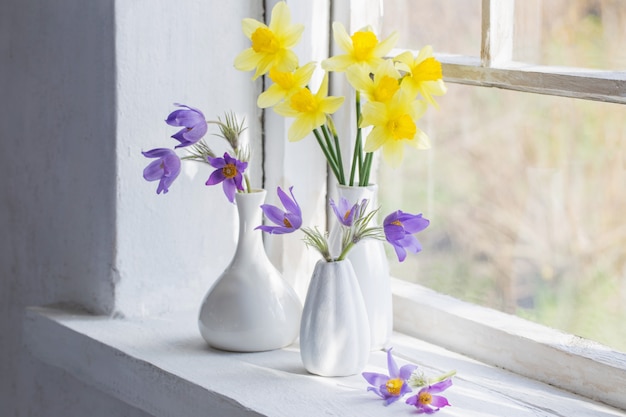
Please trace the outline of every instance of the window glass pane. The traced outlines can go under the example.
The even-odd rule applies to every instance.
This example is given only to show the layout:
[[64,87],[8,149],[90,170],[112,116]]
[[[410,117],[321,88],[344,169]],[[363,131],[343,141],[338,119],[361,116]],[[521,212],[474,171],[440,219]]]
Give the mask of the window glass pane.
[[626,70],[626,49],[623,45],[626,38],[626,2],[622,0],[525,0],[515,2],[514,60],[533,64],[578,67],[613,70]]
[[417,282],[456,297],[528,318],[626,351],[626,186],[626,106],[494,89],[448,84],[448,94],[438,99],[441,110],[429,109],[419,126],[431,137],[432,149],[423,151],[406,148],[404,163],[395,171],[381,162],[377,176],[383,214],[399,208],[414,213],[423,212],[431,221],[431,226],[417,236],[425,250],[400,264],[391,250],[389,256],[393,276]]
[[432,45],[435,52],[442,52],[465,55],[480,56],[481,38],[481,0],[383,0],[383,15],[382,32],[385,36],[394,31],[398,31],[401,37],[397,48],[418,50],[427,45]]

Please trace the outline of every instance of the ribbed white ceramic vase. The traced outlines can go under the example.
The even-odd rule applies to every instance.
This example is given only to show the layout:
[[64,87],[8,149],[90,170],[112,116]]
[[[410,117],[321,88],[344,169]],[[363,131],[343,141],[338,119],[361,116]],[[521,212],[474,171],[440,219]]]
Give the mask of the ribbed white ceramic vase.
[[[389,265],[385,252],[383,240],[368,239],[360,242],[352,248],[347,257],[351,261],[362,293],[369,322],[371,339],[371,350],[380,350],[388,345],[393,331],[393,318],[391,284],[389,272]],[[372,210],[378,208],[377,195],[378,189],[377,185],[363,186],[349,186],[337,185],[337,191],[339,198],[343,197],[352,204],[360,203],[364,198],[369,201],[368,208]],[[372,226],[378,225],[377,219],[373,218],[370,224]],[[336,230],[336,224],[332,230]]]
[[253,230],[262,222],[262,213],[260,206],[265,200],[266,190],[258,190],[252,193],[237,193],[235,197],[239,216],[239,237],[235,254],[231,262],[207,293],[201,305],[198,321],[200,333],[210,346],[223,350],[243,352],[263,351],[276,349],[289,345],[297,338],[301,318],[302,306],[294,290],[284,279],[268,258],[265,251],[260,230]]
[[368,360],[370,349],[370,338],[367,314],[361,293],[350,261],[327,262],[320,259],[316,265],[310,282],[304,306],[300,329],[300,350],[303,363],[308,372],[323,376],[344,376],[356,374],[362,371]]

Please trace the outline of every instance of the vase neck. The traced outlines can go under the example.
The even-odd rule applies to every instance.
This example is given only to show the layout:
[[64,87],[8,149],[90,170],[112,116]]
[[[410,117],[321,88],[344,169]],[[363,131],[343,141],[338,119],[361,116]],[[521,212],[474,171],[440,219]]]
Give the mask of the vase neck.
[[263,248],[262,231],[253,229],[262,224],[262,211],[260,207],[265,201],[266,193],[265,189],[260,191],[249,193],[239,193],[235,195],[239,219],[239,227],[238,240],[236,252],[236,256],[242,252],[255,253]]

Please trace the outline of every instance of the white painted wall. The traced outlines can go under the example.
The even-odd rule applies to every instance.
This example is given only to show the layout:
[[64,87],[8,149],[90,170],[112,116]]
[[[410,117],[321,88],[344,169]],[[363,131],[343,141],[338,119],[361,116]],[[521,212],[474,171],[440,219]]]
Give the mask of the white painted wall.
[[[147,161],[139,151],[177,143],[168,137],[175,132],[163,122],[175,101],[201,107],[209,118],[229,109],[246,116],[256,151],[261,158],[260,115],[254,104],[254,87],[249,76],[233,69],[232,60],[246,44],[239,27],[243,16],[261,16],[262,1],[238,1],[236,7],[227,2],[212,0],[116,0],[81,1],[5,0],[0,3],[0,178],[0,403],[3,416],[142,416],[146,414],[106,397],[56,369],[42,365],[22,350],[22,318],[25,306],[58,302],[79,303],[94,312],[129,316],[173,310],[197,302],[228,261],[234,248],[234,208],[227,203],[220,189],[203,186],[209,172],[188,167],[166,195],[155,195],[156,184],[143,181],[141,174]],[[260,187],[260,161],[256,159],[254,184]]]

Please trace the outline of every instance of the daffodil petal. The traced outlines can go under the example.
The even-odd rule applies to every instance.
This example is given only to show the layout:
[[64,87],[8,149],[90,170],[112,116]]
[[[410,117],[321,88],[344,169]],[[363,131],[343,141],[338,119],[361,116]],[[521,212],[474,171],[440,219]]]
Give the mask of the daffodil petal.
[[266,90],[266,91],[259,95],[257,102],[257,106],[260,108],[266,108],[271,107],[278,103],[285,98],[285,92],[278,85],[274,84]]
[[312,127],[310,121],[306,118],[296,118],[288,130],[288,140],[291,142],[295,142],[301,140],[307,136],[312,131]]
[[404,155],[404,151],[402,141],[389,141],[384,145],[382,150],[383,158],[387,164],[393,168],[397,168],[402,162]]
[[372,125],[377,126],[382,126],[386,124],[388,116],[387,115],[387,108],[384,103],[374,102],[368,102],[363,106],[362,111],[362,118],[361,127],[364,127]]
[[376,46],[374,50],[374,54],[379,57],[386,56],[395,46],[399,40],[399,36],[398,32],[394,31],[388,38],[381,42]]
[[235,59],[234,64],[235,68],[242,71],[250,71],[256,67],[260,60],[260,56],[254,52],[253,48],[248,48],[240,53]]
[[309,82],[316,67],[316,62],[310,62],[305,65],[297,69],[294,74],[294,83],[296,86],[301,88],[306,86]]
[[337,55],[324,60],[321,65],[324,70],[329,71],[334,71],[338,72],[343,71],[351,65],[354,64],[353,58],[348,55]]
[[335,112],[340,108],[343,103],[345,99],[344,97],[327,97],[322,99],[320,103],[320,111],[326,114],[331,114]]
[[305,29],[304,25],[299,24],[295,24],[288,27],[281,32],[281,40],[286,48],[291,48],[295,46],[299,41]]
[[269,27],[273,32],[278,32],[291,24],[291,14],[286,2],[280,0],[273,8],[271,13],[271,17]]
[[384,127],[378,126],[373,128],[371,132],[368,135],[364,147],[364,152],[373,152],[379,149],[387,141],[387,137]]
[[247,38],[251,38],[253,33],[260,27],[266,27],[266,25],[254,19],[250,18],[244,18],[242,21],[242,28],[243,32]]
[[373,82],[370,76],[369,67],[362,65],[353,65],[348,67],[346,71],[346,75],[347,79],[351,86],[357,90],[362,91],[369,93],[373,86]]
[[284,101],[274,106],[273,109],[276,113],[284,117],[297,117],[299,114],[299,112],[295,110],[291,107],[290,103],[286,101]]
[[353,49],[352,41],[345,28],[342,23],[338,22],[334,22],[332,25],[333,33],[333,39],[342,50],[348,53],[350,53]]

